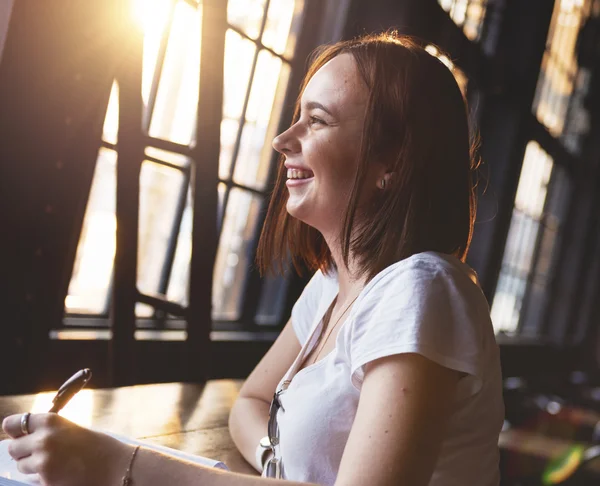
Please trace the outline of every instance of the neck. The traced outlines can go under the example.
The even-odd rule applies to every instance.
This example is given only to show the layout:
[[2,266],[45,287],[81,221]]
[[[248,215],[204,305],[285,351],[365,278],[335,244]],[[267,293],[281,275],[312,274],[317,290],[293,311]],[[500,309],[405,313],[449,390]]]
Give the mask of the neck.
[[360,274],[358,263],[351,253],[349,257],[348,267],[345,266],[342,256],[341,247],[339,243],[334,243],[334,237],[324,235],[332,256],[337,268],[339,288],[338,294],[337,303],[342,305],[354,298],[358,295],[366,283],[366,277]]

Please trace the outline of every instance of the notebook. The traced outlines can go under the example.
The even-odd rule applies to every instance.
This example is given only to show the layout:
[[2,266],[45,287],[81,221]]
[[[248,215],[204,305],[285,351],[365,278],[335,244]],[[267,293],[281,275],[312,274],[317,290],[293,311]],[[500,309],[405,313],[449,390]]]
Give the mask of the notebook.
[[[0,486],[40,485],[37,475],[25,475],[19,472],[16,466],[16,462],[11,458],[8,452],[8,446],[9,440],[0,441]],[[164,453],[181,459],[200,464],[205,466],[228,470],[227,466],[223,462],[187,453],[174,449],[130,438],[116,434],[108,433],[108,434],[125,443],[137,445],[141,445],[149,449]]]

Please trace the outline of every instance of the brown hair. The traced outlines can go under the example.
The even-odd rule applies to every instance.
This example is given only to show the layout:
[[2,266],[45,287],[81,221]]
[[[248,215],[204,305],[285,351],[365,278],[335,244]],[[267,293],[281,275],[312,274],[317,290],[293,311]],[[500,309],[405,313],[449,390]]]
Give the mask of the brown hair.
[[[423,251],[436,251],[454,255],[464,262],[471,242],[476,210],[476,199],[473,180],[474,168],[466,104],[451,70],[411,38],[388,32],[323,46],[317,49],[304,80],[294,109],[293,124],[298,120],[300,113],[300,98],[309,80],[328,61],[343,53],[351,53],[369,91],[357,170],[340,237],[344,265],[348,265],[350,252],[357,257],[360,270],[369,280],[386,266]],[[281,156],[275,185],[257,250],[257,264],[263,274],[276,268],[282,273],[290,255],[295,269],[301,274],[301,262],[311,270],[320,269],[326,273],[335,265],[328,247],[320,232],[288,214],[286,207],[288,192],[285,185],[286,171]],[[388,189],[377,194],[367,207],[363,225],[352,240],[353,229],[361,188],[368,165],[373,160],[382,161],[393,175]]]

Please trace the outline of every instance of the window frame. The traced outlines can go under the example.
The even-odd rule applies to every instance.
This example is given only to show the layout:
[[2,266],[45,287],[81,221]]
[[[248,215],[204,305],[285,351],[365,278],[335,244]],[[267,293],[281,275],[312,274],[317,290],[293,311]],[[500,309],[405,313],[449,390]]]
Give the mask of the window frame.
[[[241,143],[241,136],[259,52],[265,50],[289,65],[290,73],[278,125],[278,132],[284,129],[291,120],[295,98],[306,67],[305,60],[316,46],[340,34],[340,21],[337,11],[314,0],[303,0],[302,25],[298,34],[294,53],[290,58],[264,45],[260,40],[266,24],[270,0],[266,0],[259,38],[253,39],[237,27],[227,23],[224,34],[230,29],[243,38],[253,42],[256,48],[235,143],[228,178],[224,180],[216,176],[217,184],[226,184],[226,193],[221,206],[216,238],[220,233],[230,191],[234,188],[244,190],[263,198],[262,207],[266,208],[269,194],[275,179],[277,155],[274,151],[271,156],[267,181],[263,190],[237,183],[232,179]],[[263,337],[282,328],[286,321],[281,317],[275,325],[260,325],[255,319],[260,294],[264,281],[253,267],[248,269],[240,318],[233,321],[210,318],[210,332],[221,340],[224,331],[248,337],[253,332]],[[154,307],[153,317],[147,318],[133,316],[134,326],[129,325],[128,335],[133,335],[137,330],[150,329],[167,332],[184,328],[184,323],[190,320],[190,309],[169,300],[162,295],[150,295],[140,292],[135,285],[134,304],[141,303]],[[188,157],[193,161],[195,149],[189,146],[149,135],[149,131],[152,109],[156,102],[160,75],[166,54],[171,22],[168,22],[162,36],[146,111],[142,123],[143,129],[142,146],[164,150]],[[101,314],[65,314],[61,328],[53,329],[55,338],[58,331],[99,330],[114,327],[115,312],[110,310],[114,289],[109,289],[106,307]],[[166,295],[172,263],[175,253],[179,228],[185,207],[187,191],[181,190],[168,246],[167,256],[159,288]],[[308,279],[291,273],[287,276],[288,286],[282,307],[281,316],[288,315],[292,306]],[[183,188],[187,187],[192,179],[193,166],[182,167],[144,153],[142,159],[181,171],[184,176]],[[120,146],[102,139],[101,146],[118,152]],[[336,0],[336,4],[347,14],[349,0]],[[256,249],[259,232],[257,231],[251,244],[252,255]],[[257,228],[261,227],[264,220],[263,213],[256,222]],[[200,182],[198,189],[205,190],[210,182]],[[194,0],[181,0],[195,7],[198,3]],[[172,20],[175,0],[169,14]],[[327,33],[331,25],[336,26],[331,33]],[[206,259],[204,264],[211,265],[210,260]]]

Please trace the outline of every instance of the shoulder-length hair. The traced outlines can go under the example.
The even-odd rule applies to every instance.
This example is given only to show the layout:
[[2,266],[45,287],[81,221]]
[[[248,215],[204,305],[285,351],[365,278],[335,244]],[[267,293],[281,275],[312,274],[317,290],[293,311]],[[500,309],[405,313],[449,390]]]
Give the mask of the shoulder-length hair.
[[[320,68],[333,58],[343,53],[351,54],[368,89],[368,98],[358,160],[358,167],[340,235],[343,262],[347,267],[350,254],[357,259],[360,273],[369,280],[387,266],[422,251],[435,251],[453,255],[464,262],[471,242],[476,211],[476,199],[473,176],[474,166],[466,103],[450,69],[411,38],[387,32],[319,47],[315,52],[295,105],[293,124],[300,117],[300,98],[309,81]],[[321,232],[288,214],[286,207],[288,196],[285,166],[281,155],[276,181],[257,249],[257,263],[262,274],[277,270],[283,272],[290,257],[297,272],[301,273],[302,263],[312,270],[320,269],[327,273],[336,265]],[[369,165],[374,161],[382,162],[393,175],[389,186],[378,192],[365,208],[361,208],[360,228],[356,231],[354,224],[363,181]]]

